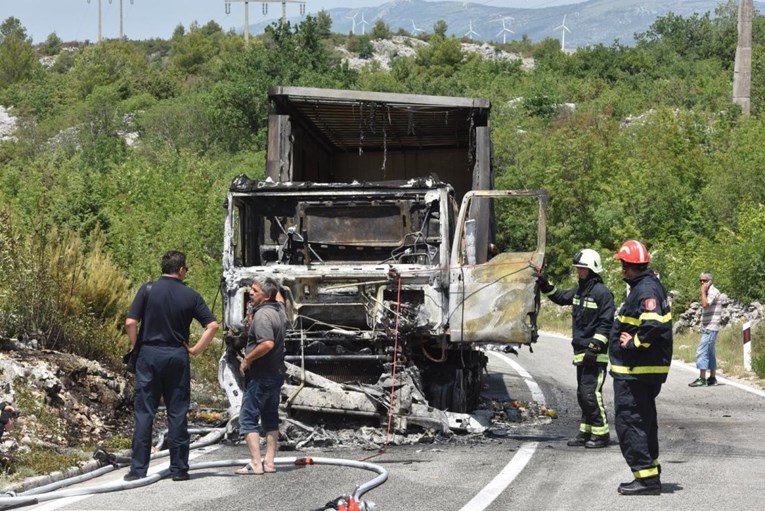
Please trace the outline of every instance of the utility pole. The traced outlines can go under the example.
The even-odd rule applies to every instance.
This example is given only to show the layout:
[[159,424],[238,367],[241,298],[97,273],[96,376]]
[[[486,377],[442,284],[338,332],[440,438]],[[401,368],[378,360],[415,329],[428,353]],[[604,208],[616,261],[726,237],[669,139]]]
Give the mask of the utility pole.
[[[119,32],[119,36],[120,40],[124,40],[123,19],[123,0],[120,0],[120,13]],[[134,4],[134,0],[130,0],[130,5]]]
[[[268,8],[268,3],[282,3],[282,12],[281,23],[285,24],[287,19],[286,14],[286,3],[300,3],[300,14],[305,15],[305,0],[261,0],[263,5],[263,15],[267,14]],[[251,0],[224,0],[225,2],[226,14],[230,14],[230,2],[244,2],[245,6],[244,23],[244,31],[245,45],[249,45],[249,12],[248,5]]]
[[[100,43],[102,39],[102,0],[98,0],[98,29],[97,42]],[[89,4],[92,0],[86,0]]]
[[296,3],[300,4],[300,14],[301,16],[305,14],[305,0],[263,0],[264,14],[267,12],[267,3],[282,3],[282,12],[281,23],[285,24],[287,20],[286,11],[286,3]]
[[[102,39],[102,0],[98,0],[98,37],[97,42],[101,43]],[[123,0],[119,0],[120,11],[119,26],[119,35],[121,41],[124,38],[123,23]],[[134,2],[134,0],[130,0],[131,6]],[[91,3],[91,0],[87,0],[88,3]],[[110,5],[113,0],[109,0]]]
[[735,57],[734,72],[733,95],[732,99],[734,103],[740,104],[743,114],[749,114],[751,110],[751,81],[752,59],[752,30],[753,8],[753,0],[740,0],[738,15],[738,39]]
[[226,14],[230,14],[230,2],[244,2],[244,25],[243,29],[245,44],[247,47],[249,44],[249,0],[225,0],[225,4]]

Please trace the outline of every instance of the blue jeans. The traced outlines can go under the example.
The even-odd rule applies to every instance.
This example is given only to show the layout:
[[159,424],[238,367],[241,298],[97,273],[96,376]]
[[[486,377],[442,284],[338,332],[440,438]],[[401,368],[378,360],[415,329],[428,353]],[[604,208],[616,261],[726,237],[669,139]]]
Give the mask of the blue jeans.
[[283,374],[248,377],[246,384],[246,390],[240,412],[240,433],[244,435],[255,432],[262,434],[273,431],[278,431],[279,421],[278,411],[280,400],[281,388],[284,382]]
[[717,365],[716,360],[716,348],[715,344],[718,333],[718,331],[703,329],[702,334],[696,354],[696,365],[699,370],[716,369]]

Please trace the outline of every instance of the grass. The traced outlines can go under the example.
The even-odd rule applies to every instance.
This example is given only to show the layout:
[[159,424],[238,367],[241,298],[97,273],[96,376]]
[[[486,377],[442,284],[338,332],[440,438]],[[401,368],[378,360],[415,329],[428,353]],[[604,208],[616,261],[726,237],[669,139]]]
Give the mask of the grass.
[[[748,371],[744,368],[742,343],[741,322],[721,330],[716,342],[716,350],[718,369],[724,376],[746,379],[750,383],[765,389],[765,335],[765,326],[761,326],[752,330],[752,361],[753,371]],[[538,320],[538,325],[541,330],[567,335],[571,335],[571,308],[558,306],[548,301],[543,301]],[[700,338],[700,332],[687,330],[684,332],[675,334],[673,341],[673,358],[694,365],[696,352]]]
[[[14,482],[20,481],[27,478],[58,471],[62,471],[87,460],[90,456],[78,451],[66,452],[59,452],[47,446],[31,445],[28,451],[15,453],[17,460],[5,460],[4,470],[0,476],[0,487],[5,487]],[[13,473],[8,470],[8,466],[13,466]]]

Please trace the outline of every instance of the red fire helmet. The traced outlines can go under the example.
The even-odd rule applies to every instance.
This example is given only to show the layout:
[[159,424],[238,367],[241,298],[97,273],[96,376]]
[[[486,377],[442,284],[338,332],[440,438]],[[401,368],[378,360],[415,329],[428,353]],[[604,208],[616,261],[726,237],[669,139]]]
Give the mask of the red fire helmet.
[[614,255],[614,259],[619,259],[627,263],[636,264],[647,264],[650,260],[650,256],[644,244],[636,240],[627,240],[621,247],[618,253]]

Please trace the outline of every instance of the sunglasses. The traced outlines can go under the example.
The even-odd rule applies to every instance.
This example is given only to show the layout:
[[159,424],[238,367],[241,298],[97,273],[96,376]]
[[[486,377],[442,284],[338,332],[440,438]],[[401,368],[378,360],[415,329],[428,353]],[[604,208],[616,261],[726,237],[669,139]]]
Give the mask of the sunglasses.
[[705,283],[710,281],[707,279],[700,279],[699,282],[701,283]]

